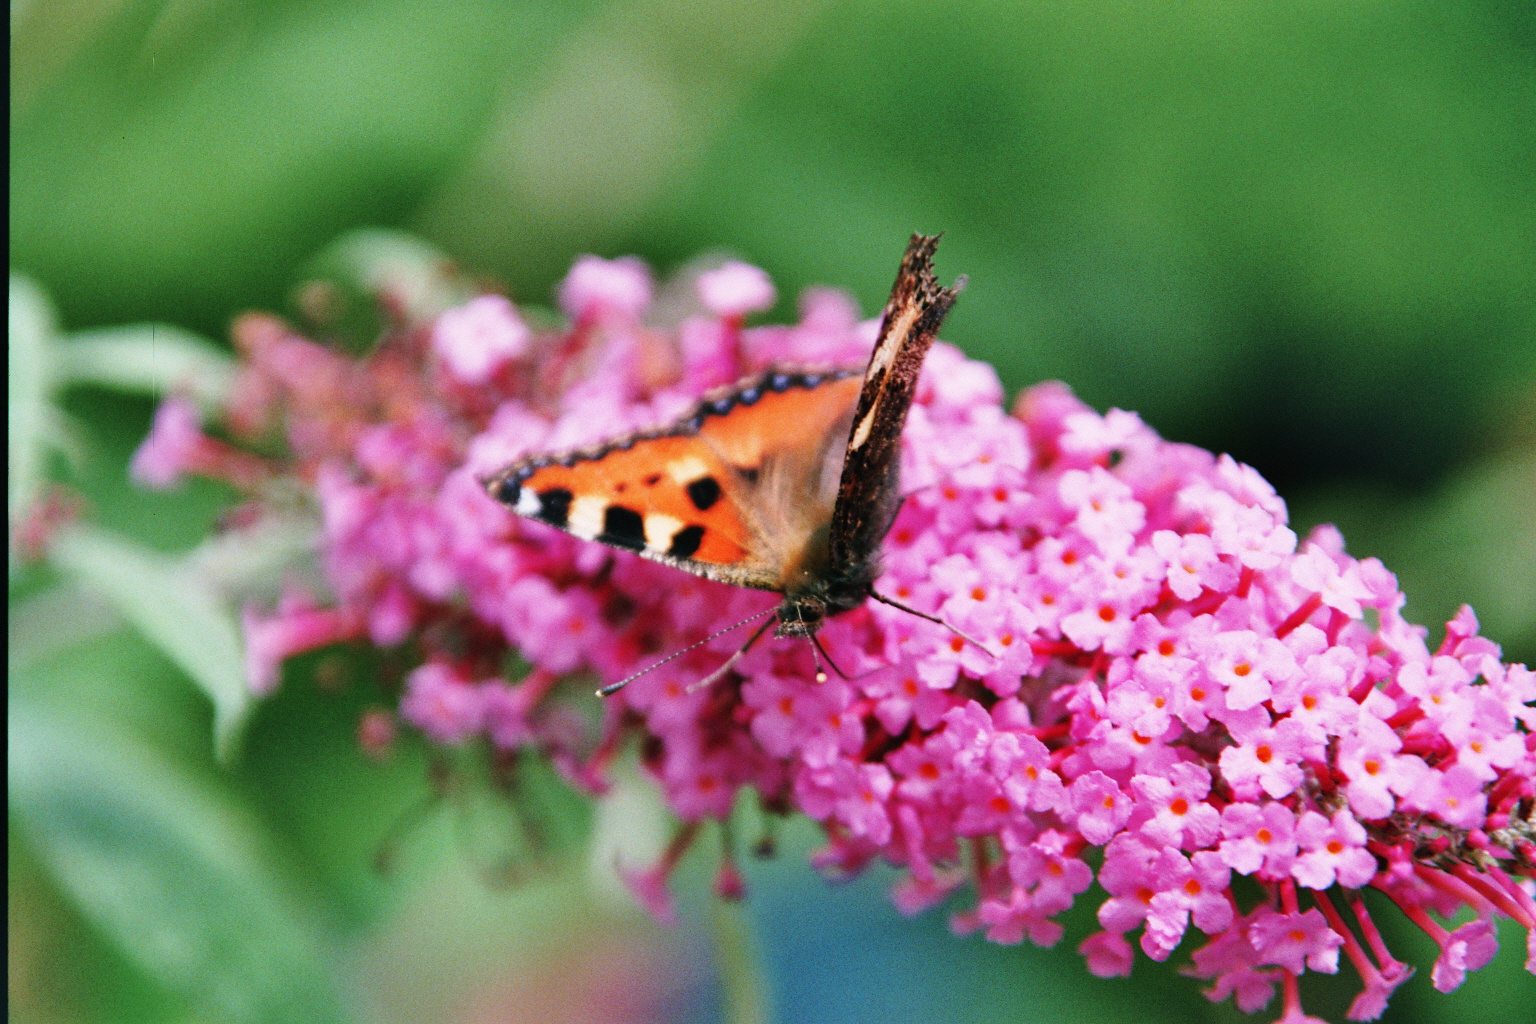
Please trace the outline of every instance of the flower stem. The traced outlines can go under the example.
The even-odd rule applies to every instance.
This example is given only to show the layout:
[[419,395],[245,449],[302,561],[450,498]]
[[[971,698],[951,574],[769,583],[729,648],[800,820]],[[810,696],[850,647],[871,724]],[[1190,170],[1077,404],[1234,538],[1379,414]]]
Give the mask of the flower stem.
[[730,1024],[767,1024],[771,1019],[768,988],[761,952],[743,907],[739,904],[721,901],[714,904],[711,919],[715,940],[717,966],[723,992],[724,1006],[723,1019]]

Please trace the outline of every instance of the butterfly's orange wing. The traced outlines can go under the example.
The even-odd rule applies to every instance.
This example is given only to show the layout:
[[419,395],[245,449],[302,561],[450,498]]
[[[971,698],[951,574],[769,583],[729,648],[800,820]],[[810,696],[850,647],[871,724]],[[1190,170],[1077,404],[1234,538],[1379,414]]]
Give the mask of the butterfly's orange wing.
[[776,369],[706,397],[692,413],[666,428],[631,435],[593,449],[533,457],[514,464],[485,482],[490,494],[519,513],[586,539],[600,541],[711,579],[782,592],[789,566],[797,566],[806,543],[829,526],[849,426],[862,381],[851,371],[816,372]]

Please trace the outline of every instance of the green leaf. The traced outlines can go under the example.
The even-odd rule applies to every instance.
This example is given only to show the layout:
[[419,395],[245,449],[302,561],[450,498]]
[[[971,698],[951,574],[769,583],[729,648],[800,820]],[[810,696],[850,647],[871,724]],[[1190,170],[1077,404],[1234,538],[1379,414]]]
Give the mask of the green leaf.
[[185,569],[214,584],[223,593],[240,595],[242,602],[253,600],[276,604],[281,597],[284,585],[296,571],[301,573],[313,567],[320,526],[317,515],[283,509],[267,511],[263,516],[236,529],[212,532],[184,556]]
[[238,368],[228,352],[203,337],[170,325],[151,324],[120,327],[72,335],[56,348],[60,383],[97,385],[120,391],[146,393],[156,397],[172,392],[189,395],[207,414],[221,409],[227,401]]
[[21,598],[13,597],[8,606],[8,665],[11,671],[30,670],[39,664],[122,628],[121,618],[93,591],[74,585],[53,585]]
[[319,930],[255,853],[263,847],[259,831],[225,798],[202,787],[151,749],[97,722],[88,725],[14,700],[9,709],[9,807],[39,859],[81,912],[147,974],[215,1019],[234,1022],[348,1020],[325,965],[330,962]]
[[9,447],[8,524],[12,536],[11,573],[15,572],[14,534],[21,517],[37,498],[43,483],[43,466],[50,419],[49,402],[53,376],[54,341],[56,332],[54,312],[46,296],[30,279],[12,273],[9,286],[8,343],[8,443]]
[[80,523],[59,534],[49,552],[57,569],[104,595],[122,615],[192,679],[213,702],[215,714],[215,746],[220,759],[228,759],[253,700],[243,669],[242,646],[237,621],[214,586],[181,562]]

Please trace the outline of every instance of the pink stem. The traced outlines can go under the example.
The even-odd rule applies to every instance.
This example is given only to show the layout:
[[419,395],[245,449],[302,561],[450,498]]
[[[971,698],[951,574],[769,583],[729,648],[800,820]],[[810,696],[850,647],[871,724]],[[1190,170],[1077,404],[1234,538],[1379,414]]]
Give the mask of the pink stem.
[[1299,914],[1299,901],[1295,884],[1291,879],[1287,879],[1281,883],[1279,888],[1282,908],[1286,914]]
[[1322,595],[1313,593],[1275,629],[1276,638],[1283,638],[1302,624],[1323,605]]
[[1450,934],[1437,922],[1432,919],[1422,906],[1416,903],[1398,905],[1406,917],[1437,942],[1435,943],[1443,949]]
[[1307,1020],[1301,1006],[1298,981],[1298,976],[1287,969],[1282,972],[1283,1010],[1280,1021],[1300,1021]]
[[1356,890],[1347,895],[1348,901],[1362,935],[1374,953],[1378,962],[1384,966],[1398,962],[1387,947],[1385,941],[1376,927],[1362,898]]
[[1309,890],[1314,902],[1327,920],[1332,930],[1344,939],[1344,950],[1359,974],[1366,982],[1368,987],[1380,981],[1380,974],[1364,949],[1357,940],[1325,891],[1317,890]]
[[1465,904],[1480,916],[1487,916],[1495,909],[1489,899],[1468,881],[1423,864],[1415,864],[1413,873],[1429,886],[1450,894]]
[[[1487,875],[1480,874],[1465,864],[1457,864],[1453,869],[1454,875],[1468,886],[1484,896],[1502,912],[1528,930],[1536,926],[1536,902],[1498,868],[1491,868]],[[1499,877],[1499,884],[1495,884],[1488,876]]]

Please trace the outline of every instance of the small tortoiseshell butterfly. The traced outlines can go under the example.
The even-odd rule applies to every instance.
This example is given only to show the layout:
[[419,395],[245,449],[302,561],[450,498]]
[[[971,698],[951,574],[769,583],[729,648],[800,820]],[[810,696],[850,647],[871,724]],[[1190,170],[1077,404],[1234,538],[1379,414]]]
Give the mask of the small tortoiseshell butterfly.
[[899,440],[924,358],[961,287],[941,288],[932,273],[932,258],[939,238],[913,234],[885,309],[880,334],[861,382],[857,369],[823,370],[777,367],[707,395],[689,415],[666,427],[635,433],[589,449],[531,456],[514,463],[484,482],[490,495],[523,516],[709,579],[781,593],[775,636],[813,639],[825,618],[857,607],[870,596],[905,609],[871,589],[879,572],[878,549],[898,509]]

